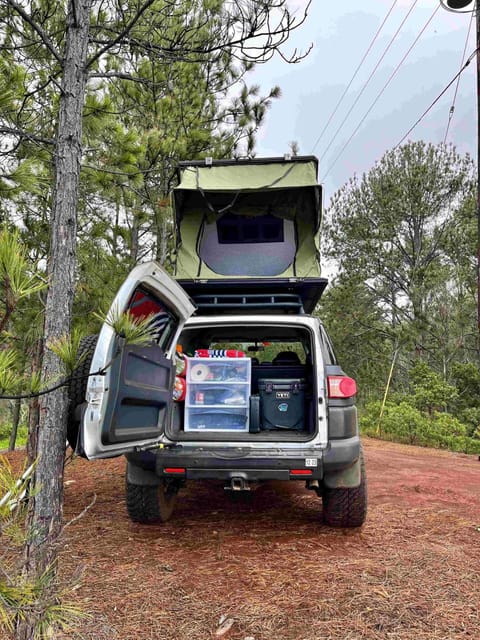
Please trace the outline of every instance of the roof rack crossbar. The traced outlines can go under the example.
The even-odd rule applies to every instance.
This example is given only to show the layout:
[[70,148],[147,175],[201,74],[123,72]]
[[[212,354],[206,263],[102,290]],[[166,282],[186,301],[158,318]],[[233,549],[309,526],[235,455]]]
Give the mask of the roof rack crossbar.
[[303,311],[303,306],[302,301],[299,295],[286,293],[262,294],[250,294],[201,294],[192,296],[193,300],[199,309],[204,310],[214,310],[249,309],[268,310],[270,309],[301,312]]

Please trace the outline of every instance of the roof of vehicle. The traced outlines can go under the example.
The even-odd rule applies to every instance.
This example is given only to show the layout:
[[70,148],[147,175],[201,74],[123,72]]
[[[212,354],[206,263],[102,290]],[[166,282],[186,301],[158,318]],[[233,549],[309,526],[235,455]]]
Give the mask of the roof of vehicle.
[[231,325],[255,324],[268,326],[273,325],[305,326],[314,327],[318,325],[319,319],[309,314],[299,315],[270,315],[259,312],[259,313],[246,316],[245,314],[238,313],[234,315],[227,315],[221,314],[209,316],[199,316],[195,315],[189,318],[184,326],[196,326]]

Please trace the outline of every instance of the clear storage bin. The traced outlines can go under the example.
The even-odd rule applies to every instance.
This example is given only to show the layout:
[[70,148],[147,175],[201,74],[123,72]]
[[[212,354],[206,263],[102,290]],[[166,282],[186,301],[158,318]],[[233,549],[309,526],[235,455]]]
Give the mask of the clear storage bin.
[[234,431],[243,432],[248,431],[248,409],[227,407],[223,408],[206,407],[200,408],[186,407],[185,414],[185,429],[188,431],[212,431],[223,432]]
[[225,358],[187,358],[187,393],[185,405],[185,418],[184,427],[185,431],[249,431],[249,402],[250,392],[251,362],[249,358]]
[[213,382],[232,383],[246,383],[250,384],[251,366],[250,358],[225,358],[187,358],[187,382],[194,383],[209,383]]
[[217,383],[213,384],[197,384],[191,383],[188,388],[187,397],[187,401],[189,406],[209,405],[214,406],[223,406],[227,405],[238,406],[247,406],[249,395],[249,387],[245,384],[239,384],[235,383],[226,385]]

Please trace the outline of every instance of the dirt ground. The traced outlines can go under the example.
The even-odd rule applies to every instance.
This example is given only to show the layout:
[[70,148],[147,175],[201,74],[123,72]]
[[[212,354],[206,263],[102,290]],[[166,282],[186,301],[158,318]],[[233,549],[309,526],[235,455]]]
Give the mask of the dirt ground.
[[480,639],[480,461],[475,457],[368,440],[365,444],[369,490],[369,513],[367,523],[359,530],[334,530],[322,524],[320,499],[299,482],[264,484],[247,499],[233,502],[220,485],[203,482],[191,483],[181,492],[173,519],[165,525],[146,526],[130,523],[124,505],[124,460],[88,462],[77,458],[66,469],[65,520],[75,518],[96,497],[95,505],[65,530],[61,560],[63,573],[82,566],[85,574],[75,594],[76,602],[93,616],[79,630],[82,638],[132,640],[206,640],[222,637],[231,640],[371,640]]

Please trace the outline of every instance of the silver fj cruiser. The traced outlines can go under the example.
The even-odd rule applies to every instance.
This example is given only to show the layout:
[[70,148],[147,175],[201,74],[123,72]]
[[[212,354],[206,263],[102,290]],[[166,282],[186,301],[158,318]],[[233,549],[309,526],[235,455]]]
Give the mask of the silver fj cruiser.
[[193,161],[179,164],[179,184],[174,193],[177,234],[177,268],[173,278],[154,262],[140,264],[131,272],[114,299],[112,309],[150,320],[155,339],[145,345],[128,344],[105,322],[98,337],[86,343],[87,357],[79,367],[92,372],[85,386],[73,392],[69,440],[87,459],[127,455],[126,502],[130,519],[145,524],[170,518],[179,489],[190,480],[221,480],[229,491],[245,491],[257,483],[270,480],[302,481],[322,498],[324,521],[331,526],[358,527],[366,520],[366,479],[355,404],[356,383],[341,370],[321,320],[312,313],[328,281],[320,277],[318,262],[318,238],[321,210],[321,187],[317,183],[317,159],[306,157],[229,161]]

